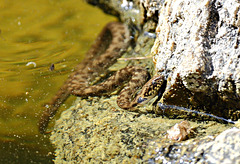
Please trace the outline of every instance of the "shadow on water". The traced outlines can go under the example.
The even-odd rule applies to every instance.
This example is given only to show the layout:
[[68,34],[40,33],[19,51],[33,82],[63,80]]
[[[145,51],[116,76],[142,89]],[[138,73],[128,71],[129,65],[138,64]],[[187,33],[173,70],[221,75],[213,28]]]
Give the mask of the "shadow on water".
[[[106,23],[116,19],[105,15],[97,8],[87,5],[83,1],[75,0],[62,1],[54,0],[31,1],[21,0],[15,1],[0,1],[0,103],[0,163],[53,163],[54,150],[49,141],[49,135],[44,136],[39,134],[37,124],[40,114],[43,109],[42,105],[51,99],[73,69],[82,59],[99,32]],[[66,105],[63,105],[61,109],[67,108],[74,99],[66,101]],[[54,62],[55,69],[51,71],[49,69]]]

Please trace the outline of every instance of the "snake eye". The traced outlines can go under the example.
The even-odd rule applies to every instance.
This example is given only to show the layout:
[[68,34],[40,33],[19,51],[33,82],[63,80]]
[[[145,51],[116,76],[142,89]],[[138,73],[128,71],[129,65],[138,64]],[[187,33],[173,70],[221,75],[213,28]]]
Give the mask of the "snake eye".
[[137,103],[141,103],[147,100],[147,98],[145,98],[139,97],[137,101]]

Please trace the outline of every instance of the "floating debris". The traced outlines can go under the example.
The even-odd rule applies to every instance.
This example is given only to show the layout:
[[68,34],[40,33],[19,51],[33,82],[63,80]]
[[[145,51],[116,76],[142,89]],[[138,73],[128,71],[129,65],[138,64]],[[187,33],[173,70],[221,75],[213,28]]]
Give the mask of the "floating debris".
[[34,62],[29,62],[25,65],[28,66],[32,64],[35,68],[36,67],[36,63]]

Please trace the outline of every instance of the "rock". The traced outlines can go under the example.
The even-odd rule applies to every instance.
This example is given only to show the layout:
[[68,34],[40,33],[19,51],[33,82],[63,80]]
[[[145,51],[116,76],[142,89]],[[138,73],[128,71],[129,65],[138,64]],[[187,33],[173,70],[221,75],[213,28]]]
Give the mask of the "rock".
[[144,149],[141,148],[147,141],[150,138],[154,136],[163,136],[161,133],[163,127],[167,127],[169,124],[159,124],[162,122],[161,118],[156,118],[155,124],[151,117],[147,117],[144,115],[140,115],[136,113],[131,113],[120,110],[117,106],[112,106],[108,103],[116,101],[116,95],[109,100],[104,102],[101,99],[95,98],[90,101],[81,101],[78,105],[63,112],[61,118],[56,122],[55,129],[50,138],[56,149],[56,154],[55,163],[61,163],[65,162],[72,163],[83,163],[81,162],[99,163],[103,162],[116,163],[130,162],[131,163],[142,162],[141,157],[144,153]]
[[[183,120],[162,118],[151,114],[146,115],[126,111],[119,108],[114,103],[116,100],[116,96],[112,96],[110,99],[102,98],[93,98],[90,100],[82,100],[76,105],[63,112],[60,119],[56,121],[55,128],[51,135],[50,140],[56,148],[55,153],[56,157],[54,161],[56,163],[109,163],[147,163],[152,162],[157,163],[168,162],[179,163],[181,160],[185,162],[196,161],[203,158],[205,160],[207,155],[211,156],[211,148],[214,137],[231,126],[213,122],[204,123],[190,122],[191,129],[195,131],[196,134],[185,141],[179,142],[173,142],[167,138],[167,130],[174,125],[181,122]],[[204,153],[201,145],[209,142],[209,150]],[[239,142],[237,138],[236,140],[232,140],[232,142]],[[232,135],[233,137],[237,137],[237,135]],[[229,155],[230,160],[231,155]]]
[[99,7],[106,13],[117,16],[120,19],[125,22],[129,24],[133,24],[139,26],[143,20],[144,16],[142,15],[143,13],[140,9],[139,1],[135,1],[135,2],[125,0],[121,1],[115,0],[85,0],[90,4],[95,5]]
[[236,128],[233,128],[231,129],[226,130],[219,135],[214,139],[214,141],[200,145],[197,149],[197,151],[202,153],[206,163],[240,163],[240,129]]
[[240,163],[240,151],[239,153],[240,145],[240,129],[236,128],[231,128],[233,129],[228,129],[222,132],[221,134],[212,136],[206,136],[200,139],[194,139],[187,142],[179,143],[170,143],[166,144],[161,141],[151,141],[148,146],[146,150],[146,155],[148,152],[149,156],[147,158],[148,161],[152,163],[169,163],[167,162],[176,163],[207,163],[211,164],[212,163],[216,164],[221,163]]
[[181,1],[177,0],[167,0],[159,13],[158,26],[156,30],[157,34],[157,38],[152,49],[154,55],[154,59],[158,73],[168,78],[168,84],[161,101],[166,104],[170,104],[201,109],[207,112],[223,117],[235,120],[240,117],[240,103],[239,99],[240,93],[240,68],[239,25],[240,21],[239,16],[240,12],[239,8],[240,4],[238,1],[233,1],[229,0],[223,1],[219,0],[215,1],[209,0],[200,1],[194,0]]

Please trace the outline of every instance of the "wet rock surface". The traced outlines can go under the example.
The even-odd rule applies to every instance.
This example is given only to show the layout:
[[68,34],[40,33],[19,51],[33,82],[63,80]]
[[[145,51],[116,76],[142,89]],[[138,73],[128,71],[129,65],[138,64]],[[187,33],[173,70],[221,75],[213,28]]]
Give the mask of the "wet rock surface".
[[[239,99],[240,93],[239,54],[239,9],[240,3],[236,1],[214,1],[206,0],[202,1],[192,0],[183,1],[175,0],[162,1],[146,0],[141,1],[113,0],[104,1],[98,0],[88,0],[88,2],[99,6],[106,12],[118,16],[120,20],[128,24],[132,31],[134,44],[129,49],[124,57],[148,57],[154,54],[155,73],[166,77],[167,87],[160,101],[165,104],[171,104],[190,108],[219,116],[236,120],[240,117],[240,103]],[[169,162],[180,163],[203,163],[238,162],[239,152],[233,151],[240,147],[239,138],[239,129],[229,129],[233,126],[210,121],[204,122],[190,122],[191,127],[195,130],[195,134],[185,141],[175,142],[166,139],[166,133],[173,125],[182,121],[180,118],[189,119],[190,114],[177,110],[170,110],[163,113],[161,109],[157,109],[158,113],[145,115],[122,110],[116,104],[116,95],[111,97],[93,98],[77,101],[75,106],[62,113],[61,117],[56,123],[51,139],[56,148],[56,154],[55,163],[75,162],[110,163],[165,163]],[[140,65],[149,69],[150,73],[154,74],[152,59],[143,60],[121,60],[109,70],[117,70],[127,65]],[[205,120],[201,115],[190,118],[194,121]],[[144,106],[140,110],[151,111],[152,106]],[[159,114],[167,116],[175,119],[161,118]],[[156,39],[154,35],[156,31]]]
[[[153,114],[140,114],[126,111],[121,109],[115,104],[116,96],[110,98],[93,98],[90,100],[82,100],[71,108],[63,112],[60,119],[56,121],[55,130],[53,131],[50,139],[56,148],[56,154],[55,163],[105,163],[163,163],[172,162],[176,163],[181,162],[196,162],[200,160],[204,163],[214,157],[216,161],[221,158],[221,154],[215,155],[220,149],[224,149],[224,153],[229,155],[224,160],[238,160],[239,152],[233,154],[232,151],[238,149],[240,145],[239,140],[239,129],[232,132],[231,129],[218,136],[214,141],[214,139],[218,134],[233,126],[218,123],[211,121],[202,123],[196,122],[189,122],[194,134],[189,136],[188,140],[177,142],[167,139],[167,130],[176,124],[182,121],[181,119],[171,119],[159,117]],[[213,148],[218,141],[218,149]],[[226,150],[224,144],[230,144]],[[220,141],[222,144],[220,147]]]

